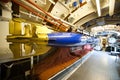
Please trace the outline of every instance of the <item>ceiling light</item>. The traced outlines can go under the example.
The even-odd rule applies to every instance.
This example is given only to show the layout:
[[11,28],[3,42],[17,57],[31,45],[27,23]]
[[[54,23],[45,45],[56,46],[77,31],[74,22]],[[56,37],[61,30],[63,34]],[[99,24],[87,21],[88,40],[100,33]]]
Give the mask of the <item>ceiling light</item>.
[[96,0],[96,4],[97,8],[98,16],[101,16],[101,12],[100,5],[100,0]]
[[116,0],[109,0],[109,14],[111,17],[114,13],[115,1]]
[[52,0],[48,0],[53,4],[54,4],[56,3]]

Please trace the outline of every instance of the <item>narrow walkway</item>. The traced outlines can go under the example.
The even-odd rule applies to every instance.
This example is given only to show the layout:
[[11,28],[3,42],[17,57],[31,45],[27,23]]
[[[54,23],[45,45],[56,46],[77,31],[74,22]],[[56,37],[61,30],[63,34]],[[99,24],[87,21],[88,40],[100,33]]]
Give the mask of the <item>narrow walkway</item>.
[[82,65],[81,66],[77,71],[74,71],[76,72],[72,74],[67,80],[120,80],[120,62],[115,62],[115,58],[112,57],[104,52],[100,51],[94,51],[93,55]]

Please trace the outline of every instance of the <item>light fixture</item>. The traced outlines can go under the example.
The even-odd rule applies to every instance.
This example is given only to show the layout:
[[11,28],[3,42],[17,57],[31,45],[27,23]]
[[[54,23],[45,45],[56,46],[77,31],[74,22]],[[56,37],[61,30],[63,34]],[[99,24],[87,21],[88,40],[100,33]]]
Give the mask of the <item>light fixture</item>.
[[55,5],[55,2],[53,0],[49,0],[51,3]]
[[111,17],[114,13],[115,1],[116,0],[109,0],[109,14]]
[[101,12],[100,5],[100,0],[96,0],[96,4],[97,8],[98,16],[101,16]]

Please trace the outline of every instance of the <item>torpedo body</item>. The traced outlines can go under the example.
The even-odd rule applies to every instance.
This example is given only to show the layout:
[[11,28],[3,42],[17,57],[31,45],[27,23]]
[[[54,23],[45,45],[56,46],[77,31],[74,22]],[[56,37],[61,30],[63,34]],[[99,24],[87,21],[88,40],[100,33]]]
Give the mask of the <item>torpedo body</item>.
[[81,42],[81,40],[82,34],[70,33],[50,33],[52,34],[48,34],[48,40],[49,38],[48,43],[48,45],[52,45],[61,46],[67,46]]
[[39,39],[41,39],[47,41],[47,45],[54,46],[79,46],[87,44],[91,44],[93,41],[93,39],[88,38],[87,40],[87,37],[82,34],[78,33],[64,32],[60,32],[58,33],[50,33],[43,35],[39,35]]

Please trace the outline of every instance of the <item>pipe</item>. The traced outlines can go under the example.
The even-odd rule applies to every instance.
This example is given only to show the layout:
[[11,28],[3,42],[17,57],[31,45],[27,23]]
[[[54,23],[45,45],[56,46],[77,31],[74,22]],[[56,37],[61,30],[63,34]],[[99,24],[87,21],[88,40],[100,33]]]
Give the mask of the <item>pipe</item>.
[[48,13],[41,8],[41,7],[37,5],[33,2],[31,1],[33,0],[25,0],[37,8],[42,11],[47,15],[53,19],[57,22],[66,27],[62,22],[57,19],[56,19]]
[[[29,7],[24,5],[25,4],[20,3],[20,1],[16,0],[11,0],[22,7],[36,15],[45,20],[51,23],[63,31],[66,31],[66,29],[59,26],[62,26],[54,23],[50,20],[49,20],[46,18],[37,13],[37,12]],[[64,27],[65,27],[65,26],[64,25]]]
[[[35,18],[39,16],[36,16],[27,12],[21,11],[20,12],[20,13],[25,14],[25,15],[35,17]],[[40,19],[41,19],[41,18],[40,17]]]
[[[42,18],[43,19],[44,19],[49,22],[52,23],[52,22],[39,14],[34,10],[30,8],[29,7],[24,5],[18,1],[16,0],[11,0],[18,4],[22,7],[26,9],[36,15]],[[54,23],[53,22],[53,24],[54,24]]]

